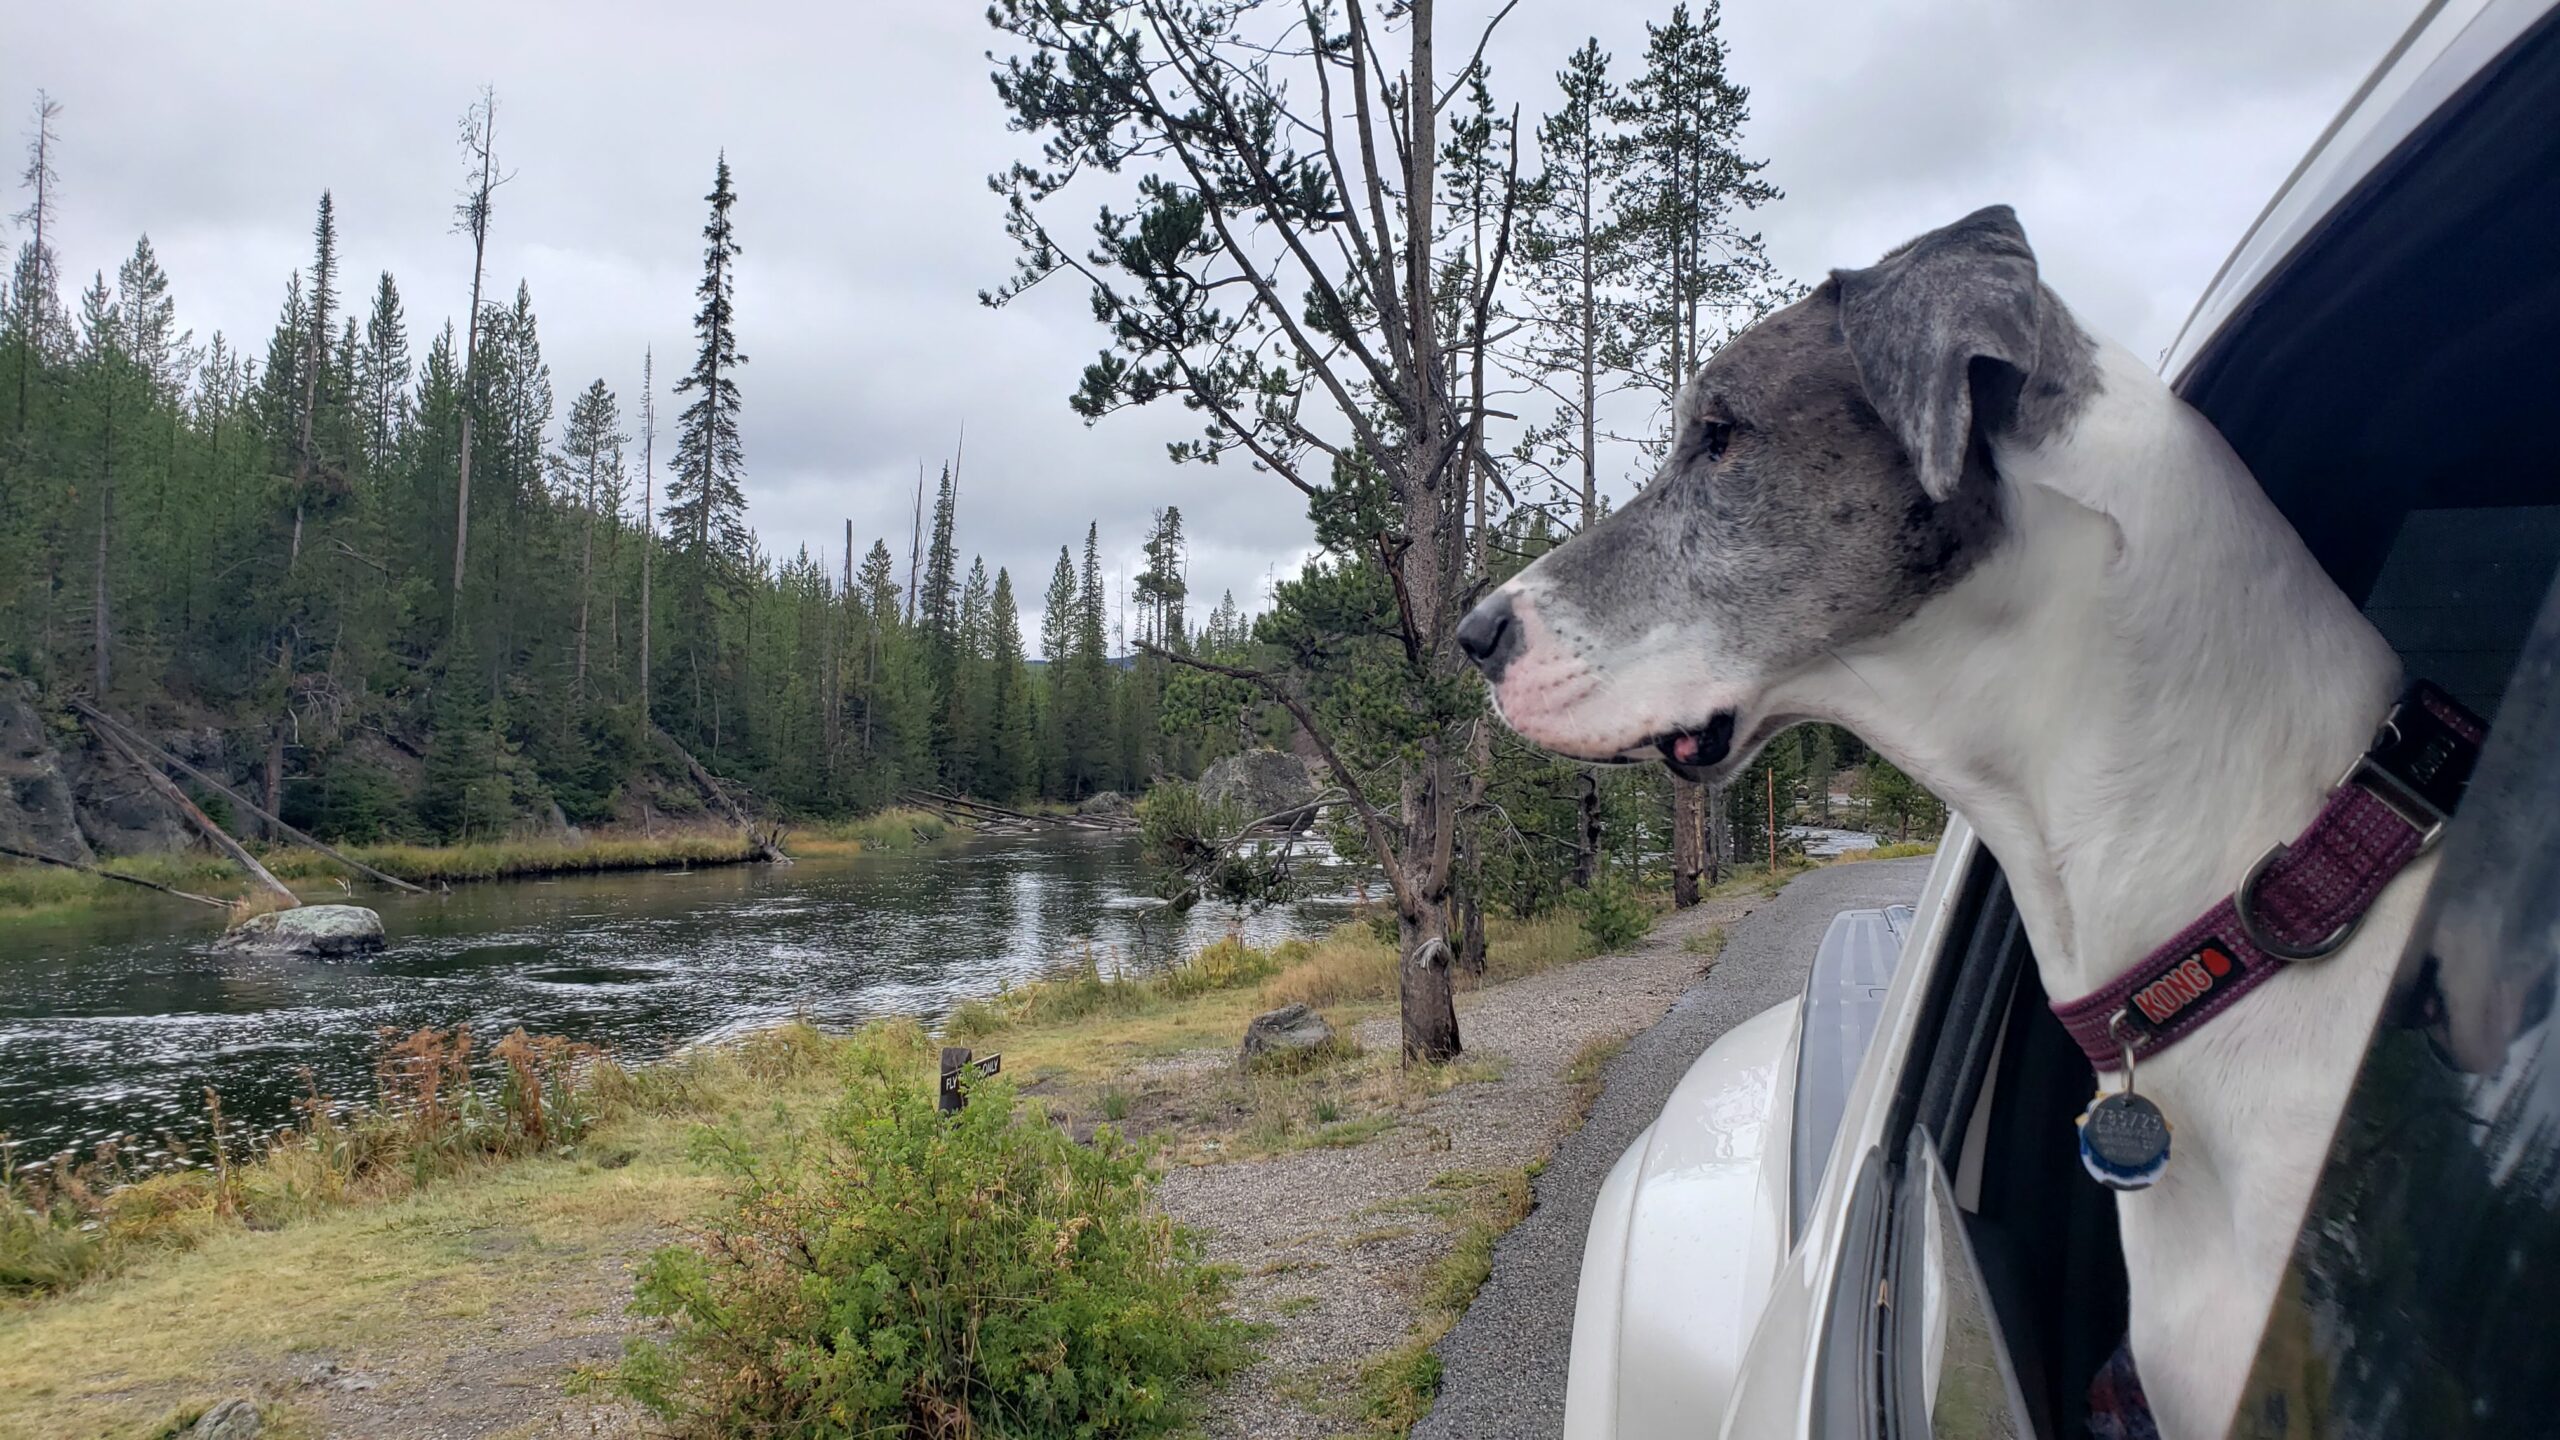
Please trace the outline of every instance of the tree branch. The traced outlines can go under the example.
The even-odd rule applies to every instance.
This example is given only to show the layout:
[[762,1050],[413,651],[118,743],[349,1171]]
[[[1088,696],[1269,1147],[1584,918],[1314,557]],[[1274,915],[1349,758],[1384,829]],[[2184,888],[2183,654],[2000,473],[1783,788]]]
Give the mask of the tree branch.
[[1306,705],[1271,672],[1225,665],[1142,641],[1135,646],[1141,651],[1190,668],[1249,683],[1287,710],[1315,747],[1360,820],[1401,907],[1410,913],[1419,908],[1400,863],[1401,853],[1392,836],[1390,823],[1360,789],[1357,775],[1339,755],[1317,725]]

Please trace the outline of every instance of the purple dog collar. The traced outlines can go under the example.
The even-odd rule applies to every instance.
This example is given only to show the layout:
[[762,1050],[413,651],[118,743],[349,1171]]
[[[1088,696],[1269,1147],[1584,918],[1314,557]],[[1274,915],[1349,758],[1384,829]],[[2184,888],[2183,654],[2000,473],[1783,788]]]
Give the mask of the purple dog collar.
[[2290,963],[2321,959],[2345,945],[2375,898],[2408,864],[2433,846],[2460,799],[2486,734],[2486,724],[2432,684],[2420,681],[2395,704],[2370,747],[2331,790],[2319,814],[2292,844],[2277,844],[2256,862],[2235,892],[2104,989],[2053,1010],[2098,1071],[2106,1072],[2154,1055],[2206,1023]]

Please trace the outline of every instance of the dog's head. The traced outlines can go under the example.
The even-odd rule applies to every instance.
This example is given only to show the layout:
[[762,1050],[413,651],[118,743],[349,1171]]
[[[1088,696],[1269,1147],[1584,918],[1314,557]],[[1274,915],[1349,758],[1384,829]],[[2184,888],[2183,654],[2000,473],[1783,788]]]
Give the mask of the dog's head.
[[1835,271],[1815,292],[1738,336],[1709,360],[1679,396],[1673,440],[1656,478],[1624,507],[1528,567],[1463,620],[1457,639],[1490,679],[1502,717],[1526,738],[1571,757],[1597,761],[1660,757],[1691,778],[1720,778],[1793,720],[1775,692],[1843,646],[1888,632],[1965,575],[1998,536],[2002,510],[1986,439],[2006,427],[2039,424],[2091,373],[2090,346],[2038,282],[2035,258],[2012,212],[1995,206],[1911,242],[1868,269]]

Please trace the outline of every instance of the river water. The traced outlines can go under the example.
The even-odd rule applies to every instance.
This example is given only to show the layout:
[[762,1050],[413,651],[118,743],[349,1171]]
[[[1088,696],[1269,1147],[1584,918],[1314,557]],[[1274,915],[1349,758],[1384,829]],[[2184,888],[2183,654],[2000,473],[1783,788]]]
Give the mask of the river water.
[[[479,884],[437,898],[373,892],[358,898],[382,912],[390,944],[371,958],[326,962],[215,954],[202,913],[169,901],[56,923],[0,924],[0,1128],[26,1160],[116,1135],[201,1134],[205,1087],[214,1087],[233,1126],[271,1127],[288,1122],[307,1065],[327,1096],[369,1098],[380,1032],[469,1024],[483,1047],[516,1026],[602,1045],[626,1060],[647,1061],[687,1044],[805,1015],[830,1028],[897,1014],[932,1022],[959,1001],[1083,963],[1088,946],[1106,972],[1164,967],[1225,932],[1231,913],[1205,904],[1179,920],[1149,909],[1134,838],[1078,833],[954,844],[918,854]],[[1242,920],[1255,942],[1325,928],[1348,914],[1353,871],[1322,859],[1299,867],[1312,897]]]

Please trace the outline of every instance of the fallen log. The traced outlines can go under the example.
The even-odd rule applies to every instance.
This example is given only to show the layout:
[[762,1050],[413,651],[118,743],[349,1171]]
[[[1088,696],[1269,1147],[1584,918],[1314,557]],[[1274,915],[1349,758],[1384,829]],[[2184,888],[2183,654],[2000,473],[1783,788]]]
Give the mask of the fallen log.
[[766,862],[788,866],[793,863],[772,837],[759,833],[752,821],[694,756],[661,727],[652,725],[655,735],[683,760],[693,781],[759,849]]
[[399,890],[421,895],[430,893],[426,889],[360,862],[278,818],[201,770],[155,744],[133,726],[74,697],[70,704],[91,721],[112,727],[153,758],[180,771],[253,814],[288,837],[349,868]]
[[108,870],[81,862],[0,845],[0,855],[25,861],[82,872],[107,880],[140,887],[226,911],[231,908],[231,902],[182,890],[157,882]]
[[251,854],[199,808],[163,772],[147,762],[110,727],[92,722],[90,730],[133,766],[159,796],[189,821],[197,830],[287,908],[298,907],[302,901]]

